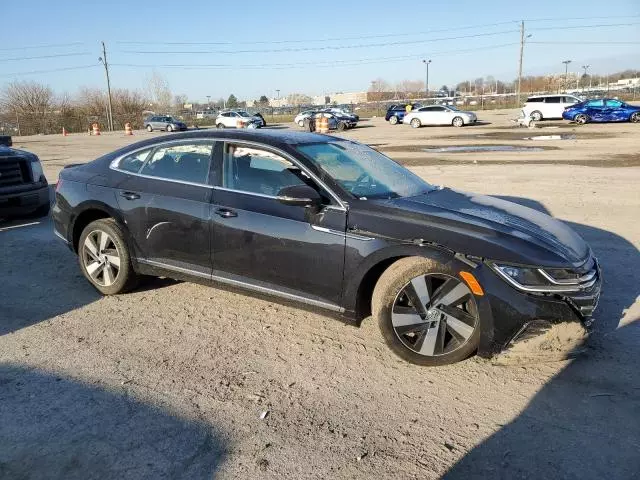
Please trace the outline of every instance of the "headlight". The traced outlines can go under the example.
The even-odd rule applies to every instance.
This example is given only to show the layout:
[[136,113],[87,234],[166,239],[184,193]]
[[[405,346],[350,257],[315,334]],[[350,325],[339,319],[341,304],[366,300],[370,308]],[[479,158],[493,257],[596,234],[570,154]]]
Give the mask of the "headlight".
[[567,271],[562,269],[545,270],[541,268],[509,265],[490,263],[491,268],[502,278],[517,289],[528,292],[548,293],[559,292],[572,292],[579,291],[592,285],[591,281],[595,282],[595,273],[587,278],[587,276],[578,278],[575,276],[569,280],[569,276]]
[[39,182],[41,181],[41,177],[44,177],[44,174],[42,166],[40,162],[38,161],[32,161],[31,164],[32,178],[34,182]]

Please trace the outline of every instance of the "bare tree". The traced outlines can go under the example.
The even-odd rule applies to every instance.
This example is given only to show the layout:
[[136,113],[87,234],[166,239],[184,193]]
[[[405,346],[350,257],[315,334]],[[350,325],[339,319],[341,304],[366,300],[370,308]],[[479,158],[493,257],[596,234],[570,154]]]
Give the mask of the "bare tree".
[[294,93],[287,96],[287,103],[294,106],[303,105],[308,105],[313,103],[313,99],[309,96],[304,94]]
[[381,78],[377,78],[377,79],[371,81],[371,85],[369,89],[370,92],[389,92],[393,90],[393,89],[390,83],[385,80]]
[[36,133],[46,133],[46,118],[47,112],[51,112],[54,106],[54,93],[48,86],[34,82],[23,81],[10,83],[4,88],[0,94],[0,107],[4,110],[10,112],[12,116],[16,118],[18,123],[22,123],[23,134]]
[[397,91],[407,94],[416,93],[421,93],[425,91],[425,85],[424,81],[420,80],[401,80],[396,86]]
[[173,96],[168,82],[165,77],[158,72],[154,70],[151,75],[147,77],[146,81],[148,94],[150,99],[158,111],[167,111],[170,109]]

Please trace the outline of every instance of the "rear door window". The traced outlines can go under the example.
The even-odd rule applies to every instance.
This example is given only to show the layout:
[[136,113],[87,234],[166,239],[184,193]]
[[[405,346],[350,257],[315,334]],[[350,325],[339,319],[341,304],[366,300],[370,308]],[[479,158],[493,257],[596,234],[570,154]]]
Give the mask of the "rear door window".
[[157,148],[146,162],[140,172],[140,174],[163,179],[203,184],[207,183],[208,175],[211,159],[212,147],[212,143],[208,142],[199,142],[165,146]]
[[532,97],[527,99],[527,103],[539,103],[543,102],[544,98],[540,97]]
[[603,105],[603,100],[601,99],[597,100],[592,100],[588,102],[587,102],[586,106],[589,107],[602,107]]
[[616,100],[606,100],[605,105],[606,107],[613,108],[618,108],[622,107],[623,103],[623,102]]
[[545,102],[546,103],[554,103],[558,104],[561,103],[561,97],[557,96],[553,96],[551,97],[546,97]]

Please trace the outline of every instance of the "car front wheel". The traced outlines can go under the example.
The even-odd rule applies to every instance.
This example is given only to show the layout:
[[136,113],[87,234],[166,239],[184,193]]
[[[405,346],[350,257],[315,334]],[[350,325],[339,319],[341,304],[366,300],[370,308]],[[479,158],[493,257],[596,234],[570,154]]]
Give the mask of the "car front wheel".
[[589,118],[587,115],[583,114],[578,114],[574,119],[574,121],[578,124],[584,124],[588,123],[589,119]]
[[173,132],[173,128],[172,125],[167,125],[166,130],[168,132]]
[[100,292],[105,295],[112,295],[126,292],[134,288],[137,282],[137,276],[132,267],[128,250],[122,230],[113,219],[99,219],[86,226],[81,235],[78,246],[78,254],[81,270],[90,283]]
[[413,118],[410,122],[411,127],[415,128],[419,128],[421,127],[421,123],[419,119],[417,118]]
[[297,123],[299,127],[304,127],[304,120],[299,120]]
[[458,273],[465,266],[456,264],[455,259],[445,264],[431,259],[420,257],[409,257],[397,261],[384,272],[376,284],[372,299],[372,311],[377,320],[386,343],[398,356],[411,363],[426,366],[440,366],[464,360],[477,350],[480,337],[480,320],[475,297],[468,286]]
[[455,127],[460,127],[464,126],[464,121],[462,117],[457,116],[455,117],[454,117],[452,121],[452,125]]
[[389,122],[391,125],[395,125],[399,123],[399,120],[397,116],[394,115],[389,118]]
[[541,121],[543,117],[542,113],[539,111],[533,111],[530,115],[531,119],[535,121]]
[[635,123],[640,123],[640,112],[636,112],[632,114],[630,118],[630,122]]
[[224,129],[225,127],[226,126],[222,123],[219,123],[215,126],[219,129]]
[[151,125],[147,125],[146,129],[147,129],[148,132],[152,132],[153,130],[152,126]]

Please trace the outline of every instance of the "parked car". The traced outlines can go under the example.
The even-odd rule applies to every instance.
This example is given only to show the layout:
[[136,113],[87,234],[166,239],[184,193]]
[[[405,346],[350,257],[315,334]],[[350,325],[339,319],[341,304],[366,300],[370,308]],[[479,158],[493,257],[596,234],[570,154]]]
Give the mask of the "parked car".
[[[316,114],[316,118],[322,115],[326,116],[329,115],[330,121],[330,129],[344,130],[354,128],[357,126],[358,121],[356,116],[351,114],[349,115],[339,112],[322,110]],[[335,122],[331,121],[335,119]]]
[[[407,104],[395,104],[388,107],[385,117],[385,121],[389,121],[390,124],[395,125],[402,122],[403,119],[407,112]],[[411,111],[421,107],[421,104],[411,104]]]
[[169,116],[154,116],[147,118],[144,122],[144,127],[150,132],[157,130],[164,130],[168,132],[179,131],[186,131],[188,127],[184,122],[178,120],[173,117]]
[[4,140],[5,145],[0,145],[0,218],[18,216],[41,217],[48,215],[50,208],[50,200],[48,183],[39,159],[35,154],[25,151],[12,148],[6,144],[11,144],[11,137],[6,136]]
[[605,98],[581,102],[568,107],[563,112],[562,117],[566,120],[574,121],[579,124],[584,124],[590,122],[624,122],[629,121],[635,123],[640,123],[640,107],[631,105],[616,99],[609,99]]
[[216,127],[220,129],[225,128],[237,128],[239,121],[243,124],[245,128],[261,128],[263,125],[263,121],[260,117],[252,115],[245,111],[238,110],[236,111],[229,111],[221,112],[216,119]]
[[558,119],[562,118],[564,109],[574,104],[581,102],[581,99],[573,95],[563,94],[561,95],[542,95],[532,96],[528,98],[522,110],[525,117],[530,117],[537,122],[544,119]]
[[308,110],[298,113],[294,119],[294,123],[296,123],[299,127],[303,127],[304,125],[304,121],[307,117],[308,118],[317,113],[317,110]]
[[332,113],[339,117],[345,117],[350,119],[353,121],[358,122],[359,120],[359,116],[345,109],[336,107],[332,107],[321,110],[323,112]]
[[376,317],[388,346],[403,359],[420,365],[441,365],[463,360],[475,352],[487,358],[514,342],[543,332],[554,324],[565,322],[580,330],[589,325],[602,288],[600,268],[588,244],[566,224],[540,212],[500,199],[433,186],[376,150],[351,140],[309,133],[243,130],[228,131],[204,130],[142,141],[60,173],[53,213],[54,232],[78,255],[80,269],[90,284],[106,296],[131,291],[140,275],[157,275],[233,286],[335,312],[356,323],[372,314]]
[[402,120],[404,124],[409,124],[414,128],[418,128],[425,125],[452,125],[456,127],[460,127],[474,123],[478,120],[476,114],[472,112],[459,110],[453,106],[434,105],[419,108],[406,114]]

